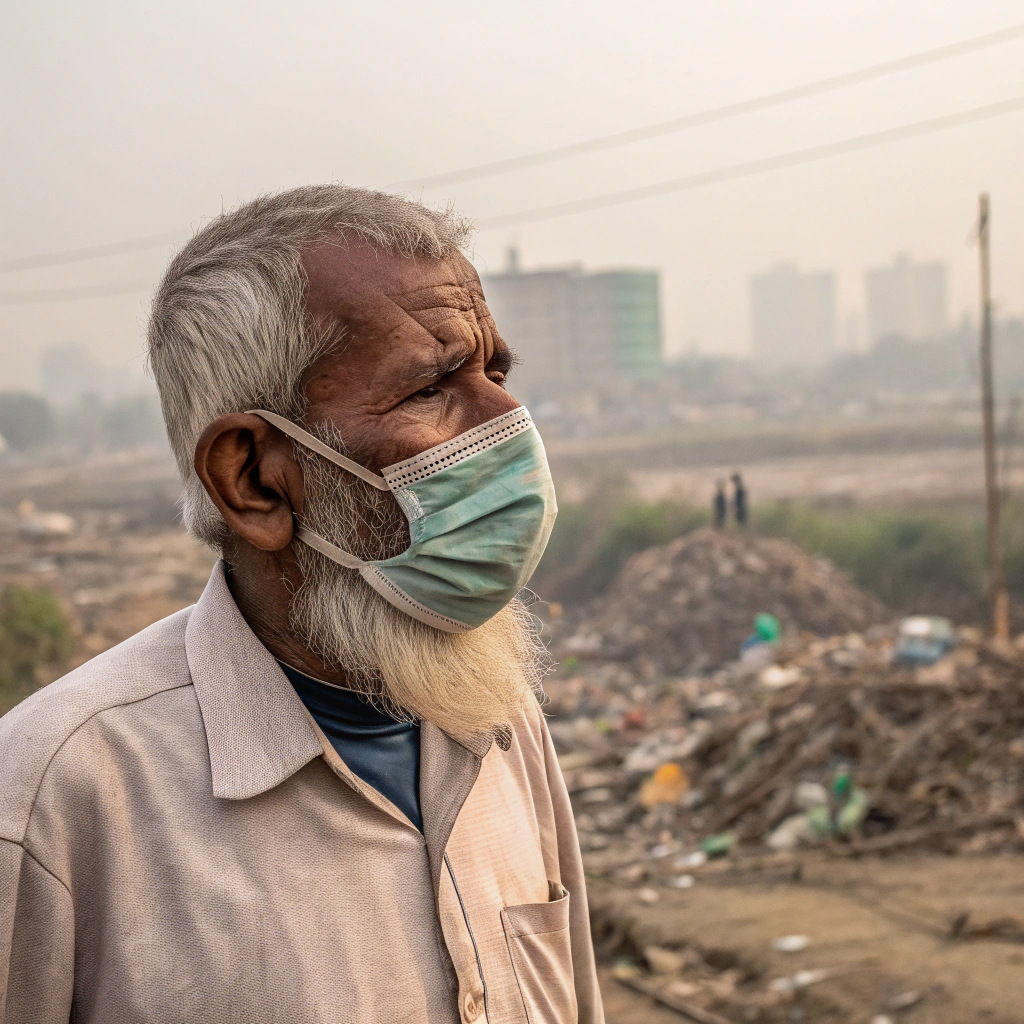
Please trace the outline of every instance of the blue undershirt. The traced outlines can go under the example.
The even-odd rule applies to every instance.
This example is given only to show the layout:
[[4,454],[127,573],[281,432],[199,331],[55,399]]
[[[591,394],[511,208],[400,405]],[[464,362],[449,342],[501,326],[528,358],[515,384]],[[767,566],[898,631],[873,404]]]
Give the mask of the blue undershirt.
[[278,662],[306,707],[348,768],[398,807],[421,832],[422,824],[418,784],[419,776],[420,730],[418,723],[399,721],[376,708],[357,692],[319,681],[283,663]]

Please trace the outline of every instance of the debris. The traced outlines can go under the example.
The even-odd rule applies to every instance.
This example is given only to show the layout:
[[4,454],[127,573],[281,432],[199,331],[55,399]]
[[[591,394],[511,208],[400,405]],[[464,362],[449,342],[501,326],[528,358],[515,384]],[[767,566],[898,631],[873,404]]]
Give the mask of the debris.
[[911,1008],[916,1005],[922,1000],[923,996],[921,992],[916,990],[908,990],[888,1000],[885,1007],[890,1010],[899,1012]]
[[791,976],[777,978],[771,981],[768,986],[770,991],[780,993],[789,993],[809,987],[829,978],[832,972],[823,969],[815,970],[801,970]]
[[762,670],[758,677],[759,681],[763,686],[774,689],[779,689],[790,686],[800,681],[802,673],[798,667],[788,667],[784,668],[776,665],[770,665]]
[[679,764],[670,762],[660,766],[641,788],[639,796],[641,805],[648,808],[663,804],[676,804],[689,788],[689,779]]
[[699,868],[708,862],[708,855],[704,850],[699,850],[679,858],[673,863],[673,867],[678,868]]
[[627,987],[653,998],[657,1001],[699,1024],[732,1024],[725,1017],[705,1009],[686,999],[670,988],[666,989],[637,973],[615,972],[616,980]]
[[[650,884],[671,886],[680,874],[696,874],[706,859],[760,849],[786,854],[814,845],[832,856],[859,856],[920,847],[945,852],[1024,852],[1024,745],[1024,642],[997,650],[976,630],[953,628],[926,617],[928,637],[957,645],[931,667],[894,660],[898,628],[878,624],[884,613],[840,576],[793,548],[752,537],[697,534],[635,557],[577,630],[604,638],[600,651],[557,672],[546,683],[550,727],[573,803],[589,872],[619,876],[624,864],[640,863]],[[770,664],[754,679],[721,664],[766,608],[783,628]],[[666,831],[680,856],[651,852]],[[699,592],[717,617],[713,622],[690,597]],[[756,554],[764,570],[745,567],[744,556]],[[925,629],[904,624],[919,639]]]
[[1016,943],[1024,943],[1024,922],[1014,917],[1008,916],[974,924],[970,920],[970,913],[965,911],[953,921],[950,930],[951,938],[967,941],[985,939]]
[[701,841],[700,848],[709,858],[719,856],[723,856],[727,854],[732,850],[736,837],[734,833],[728,832],[727,833],[713,834],[708,836]]
[[579,656],[649,663],[664,673],[714,670],[735,658],[756,618],[766,636],[772,634],[770,619],[778,631],[768,646],[786,647],[786,637],[806,629],[823,636],[858,632],[887,618],[884,609],[825,561],[808,556],[795,545],[784,540],[701,530],[660,547],[651,548],[632,557],[609,589],[575,617],[567,613],[561,624],[574,617],[572,633],[555,647]]
[[27,500],[21,502],[18,508],[18,532],[27,539],[41,540],[49,538],[69,537],[76,532],[76,522],[71,516],[60,512],[38,512],[33,502]]
[[818,806],[828,806],[829,798],[827,789],[818,782],[802,781],[795,786],[793,801],[794,806],[800,810],[806,812]]
[[810,940],[808,936],[800,934],[795,934],[778,937],[772,941],[772,946],[776,951],[790,953],[803,951],[809,946]]
[[806,812],[790,816],[786,819],[772,832],[767,836],[765,841],[767,846],[776,851],[788,851],[796,849],[800,844],[813,844],[820,841],[820,835],[809,825]]
[[684,889],[693,887],[697,881],[692,874],[684,874],[674,878],[673,885],[678,888]]
[[951,623],[948,619],[936,616],[913,616],[903,619],[900,624],[897,643],[893,655],[894,662],[901,664],[928,666],[935,664],[956,646],[956,636]]
[[686,957],[674,950],[652,945],[644,947],[643,954],[648,967],[653,974],[672,975],[680,973],[686,965]]
[[637,893],[637,898],[642,902],[648,904],[654,904],[660,900],[660,894],[657,890],[647,887],[640,889]]

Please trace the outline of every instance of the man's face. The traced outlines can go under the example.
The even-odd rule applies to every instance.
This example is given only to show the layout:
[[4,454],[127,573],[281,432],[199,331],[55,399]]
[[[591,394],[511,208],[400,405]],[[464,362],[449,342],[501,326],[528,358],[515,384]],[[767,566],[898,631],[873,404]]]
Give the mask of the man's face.
[[442,261],[420,256],[409,258],[378,251],[366,243],[343,240],[309,249],[303,260],[309,283],[307,311],[316,322],[344,327],[346,336],[338,349],[317,361],[302,381],[309,403],[307,421],[312,424],[326,420],[338,427],[350,452],[375,471],[420,453],[518,406],[505,389],[505,379],[513,360],[489,313],[477,273],[461,254]]

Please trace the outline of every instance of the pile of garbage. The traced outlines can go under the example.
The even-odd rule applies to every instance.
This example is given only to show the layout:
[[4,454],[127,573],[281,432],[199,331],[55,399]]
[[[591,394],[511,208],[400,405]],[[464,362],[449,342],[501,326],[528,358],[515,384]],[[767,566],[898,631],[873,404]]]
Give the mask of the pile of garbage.
[[662,673],[697,673],[714,669],[734,658],[757,612],[770,614],[780,623],[783,636],[806,631],[825,636],[858,632],[889,618],[882,605],[856,587],[827,561],[811,557],[788,541],[738,533],[703,530],[633,556],[610,588],[570,623],[571,636],[559,637],[556,650],[560,655],[612,659]]
[[635,661],[569,661],[549,681],[549,722],[575,808],[582,845],[595,872],[626,872],[634,882],[657,878],[684,887],[693,882],[692,871],[718,856],[748,851],[771,855],[813,847],[839,854],[877,853],[914,847],[954,852],[1024,849],[1024,641],[997,648],[972,629],[953,630],[946,621],[915,618],[898,627],[882,626],[823,639],[806,632],[763,645],[761,664],[745,657],[712,674],[676,676],[639,670]]

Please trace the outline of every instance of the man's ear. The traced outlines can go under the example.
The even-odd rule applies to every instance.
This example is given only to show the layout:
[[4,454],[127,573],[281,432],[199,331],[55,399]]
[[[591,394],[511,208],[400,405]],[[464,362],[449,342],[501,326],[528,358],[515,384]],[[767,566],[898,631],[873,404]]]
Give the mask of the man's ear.
[[257,415],[238,413],[220,416],[205,429],[197,444],[194,461],[196,473],[231,530],[258,549],[266,551],[280,551],[290,543],[294,531],[293,514],[302,512],[303,492],[303,476],[293,457],[292,441]]

